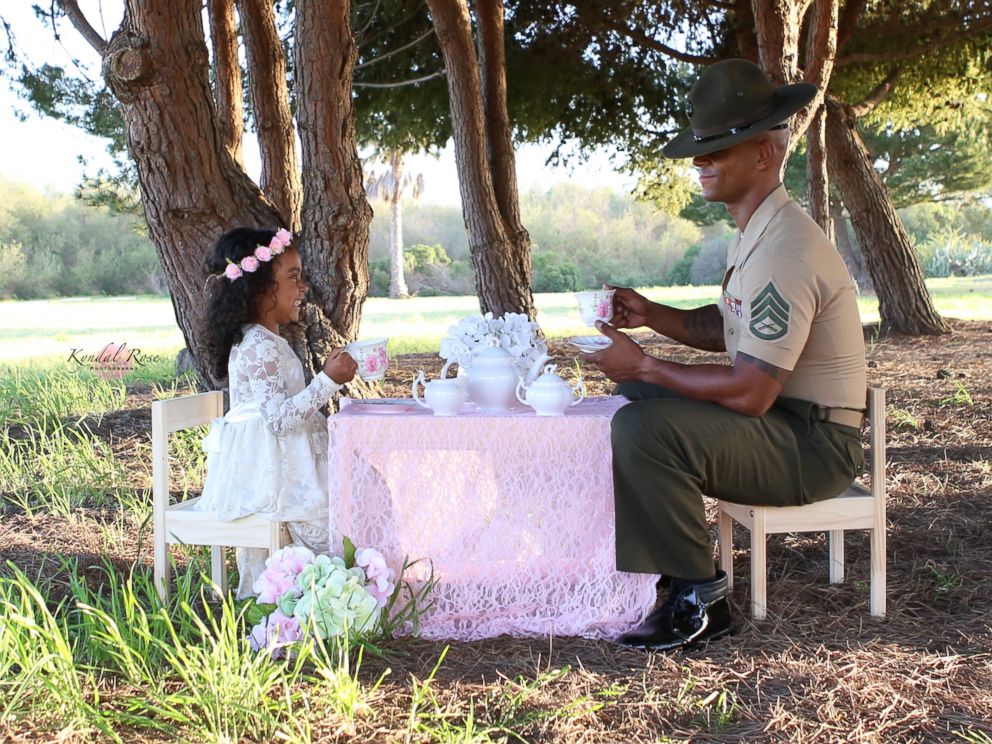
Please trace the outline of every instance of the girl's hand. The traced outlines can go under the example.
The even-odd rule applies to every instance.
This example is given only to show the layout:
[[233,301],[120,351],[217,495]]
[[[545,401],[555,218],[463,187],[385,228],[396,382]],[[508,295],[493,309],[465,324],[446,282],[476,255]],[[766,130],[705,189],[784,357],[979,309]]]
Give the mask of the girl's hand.
[[331,351],[324,364],[323,371],[337,384],[342,385],[352,380],[357,372],[357,362],[342,348],[336,348]]

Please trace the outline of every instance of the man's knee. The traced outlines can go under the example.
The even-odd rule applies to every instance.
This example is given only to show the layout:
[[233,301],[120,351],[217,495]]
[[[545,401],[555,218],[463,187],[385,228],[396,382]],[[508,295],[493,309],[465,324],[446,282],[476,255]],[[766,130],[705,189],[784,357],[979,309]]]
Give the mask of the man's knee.
[[611,437],[614,453],[620,450],[626,451],[636,447],[637,449],[652,448],[656,445],[663,444],[668,438],[667,434],[673,427],[668,411],[671,407],[663,403],[648,401],[634,401],[620,408],[614,415],[611,424]]

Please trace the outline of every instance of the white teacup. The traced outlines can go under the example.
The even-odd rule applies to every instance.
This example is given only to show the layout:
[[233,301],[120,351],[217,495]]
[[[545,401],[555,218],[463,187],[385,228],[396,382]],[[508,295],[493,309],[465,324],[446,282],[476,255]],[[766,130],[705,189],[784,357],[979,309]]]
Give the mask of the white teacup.
[[376,381],[384,379],[388,364],[387,347],[388,338],[378,338],[374,339],[355,341],[346,345],[345,349],[355,360],[358,366],[358,372],[361,378],[366,381]]
[[610,289],[608,290],[597,290],[576,292],[575,296],[578,303],[580,317],[587,326],[595,326],[597,321],[609,322],[613,316],[613,296],[616,290]]

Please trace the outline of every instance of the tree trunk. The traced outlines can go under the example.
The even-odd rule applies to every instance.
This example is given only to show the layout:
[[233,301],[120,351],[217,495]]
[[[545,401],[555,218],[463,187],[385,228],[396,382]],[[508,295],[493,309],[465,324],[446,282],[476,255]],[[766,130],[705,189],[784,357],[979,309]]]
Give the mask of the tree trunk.
[[829,239],[833,240],[833,232],[829,201],[829,182],[826,158],[826,115],[824,106],[819,106],[806,133],[807,143],[807,174],[809,189],[810,214],[823,230]]
[[489,155],[493,133],[487,131],[479,64],[476,56],[468,7],[465,0],[427,0],[436,33],[444,56],[454,131],[455,151],[464,220],[468,234],[477,290],[482,311],[498,315],[508,312],[524,313],[533,319],[536,313],[530,282],[529,239],[522,255],[521,248],[524,240],[504,218],[497,195]]
[[227,148],[238,165],[243,167],[243,127],[244,111],[242,97],[242,78],[238,52],[237,22],[234,11],[233,0],[208,0],[208,11],[213,52],[215,87],[215,95],[223,139]]
[[483,103],[490,169],[492,173],[497,205],[509,233],[520,269],[527,287],[531,285],[531,259],[529,235],[523,225],[519,210],[518,186],[511,124],[508,112],[504,28],[504,8],[502,0],[477,0],[476,13],[479,32],[478,37],[479,59],[483,96]]
[[[821,227],[829,239],[833,239],[829,198],[829,180],[826,159],[826,114],[821,95],[814,108],[810,109],[811,114],[807,131],[807,172],[809,184],[810,214]],[[837,0],[815,0],[807,36],[805,72],[807,81],[812,82],[822,91],[831,77],[837,50],[837,42],[839,9]]]
[[129,152],[135,163],[148,228],[168,282],[176,318],[202,379],[215,388],[220,382],[212,377],[206,346],[205,254],[220,234],[235,224],[272,226],[278,223],[278,215],[257,187],[235,162],[218,122],[209,83],[208,64],[200,2],[193,0],[175,0],[164,13],[159,3],[148,0],[130,0],[121,28],[113,35],[103,54],[103,74],[107,85],[121,103]]
[[390,276],[389,297],[394,298],[404,298],[409,296],[409,291],[405,279],[404,255],[403,249],[402,203],[403,181],[403,152],[395,149],[390,155],[390,164],[393,181],[393,188],[389,193],[389,200],[391,216],[390,231]]
[[[323,314],[309,311],[304,319],[310,364],[319,369],[331,345],[339,345],[357,337],[361,310],[369,288],[368,262],[369,228],[372,212],[366,198],[355,138],[352,74],[357,54],[350,25],[349,2],[324,3],[319,0],[296,0],[296,27],[295,86],[304,178],[302,220],[303,265],[311,283],[311,298]],[[363,389],[357,381],[349,388]]]
[[847,267],[849,272],[856,282],[860,290],[873,290],[874,286],[861,258],[855,252],[847,225],[847,220],[842,205],[838,200],[830,199],[831,221],[834,228],[835,244]]
[[826,101],[828,161],[831,174],[842,193],[868,269],[877,293],[882,328],[890,331],[915,335],[934,335],[949,332],[949,326],[937,313],[930,298],[917,257],[886,190],[872,164],[872,159],[856,128],[856,120],[849,108],[829,96]]
[[285,57],[275,23],[272,0],[238,0],[242,21],[242,28],[250,74],[251,100],[258,136],[262,167],[260,187],[276,206],[285,223],[293,233],[299,230],[302,186],[295,144],[293,120],[289,102]]

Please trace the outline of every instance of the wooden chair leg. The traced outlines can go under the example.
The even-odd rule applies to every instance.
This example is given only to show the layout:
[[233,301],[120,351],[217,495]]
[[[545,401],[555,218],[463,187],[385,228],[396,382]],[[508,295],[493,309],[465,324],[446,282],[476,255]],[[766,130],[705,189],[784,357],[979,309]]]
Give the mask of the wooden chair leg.
[[733,590],[733,528],[732,519],[720,506],[718,514],[718,527],[719,561],[720,568],[727,574],[728,589]]
[[219,596],[223,599],[227,593],[227,573],[223,546],[211,545],[211,575],[213,583],[217,586]]
[[886,613],[886,535],[884,529],[871,529],[871,536],[870,600],[870,615],[880,617],[884,617]]
[[753,522],[751,528],[751,580],[752,614],[755,620],[765,619],[767,606],[766,587],[766,547],[765,514],[764,508],[756,506],[753,510]]
[[829,579],[830,583],[840,583],[844,581],[844,530],[831,530],[829,533]]
[[163,536],[156,533],[154,538],[155,542],[154,549],[154,571],[153,573],[154,585],[163,604],[167,604],[170,591],[170,566],[168,560],[168,546]]
[[282,522],[273,521],[270,526],[269,543],[269,552],[270,556],[279,550],[284,545],[283,536],[285,528]]

